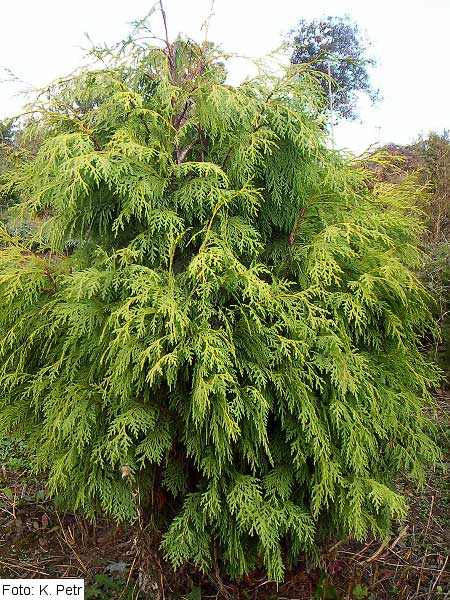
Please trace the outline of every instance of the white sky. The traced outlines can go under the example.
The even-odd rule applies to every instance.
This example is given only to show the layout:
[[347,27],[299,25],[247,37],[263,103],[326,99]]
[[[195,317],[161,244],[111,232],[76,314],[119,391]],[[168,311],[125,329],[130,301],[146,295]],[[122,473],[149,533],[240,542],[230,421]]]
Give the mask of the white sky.
[[[371,53],[378,61],[378,67],[371,72],[373,84],[381,90],[383,101],[373,108],[368,101],[362,101],[360,107],[360,123],[343,123],[335,129],[336,145],[360,152],[373,143],[408,143],[422,133],[450,128],[450,81],[448,64],[450,43],[450,0],[295,0],[215,0],[214,16],[210,28],[210,40],[221,43],[225,50],[259,57],[280,45],[284,34],[302,18],[349,14],[373,43]],[[84,49],[89,45],[83,33],[88,32],[94,42],[114,43],[122,39],[129,31],[129,22],[143,17],[153,5],[153,0],[75,0],[3,0],[0,5],[2,28],[0,40],[0,66],[9,68],[26,83],[36,87],[73,70],[83,62]],[[204,39],[200,28],[210,9],[211,0],[164,0],[171,37],[180,32],[198,39]],[[24,100],[14,94],[24,87],[2,82],[0,86],[0,118],[19,112]],[[244,76],[248,63],[234,63],[233,68],[235,77]],[[0,80],[7,76],[0,69]],[[155,16],[155,30],[159,20]]]

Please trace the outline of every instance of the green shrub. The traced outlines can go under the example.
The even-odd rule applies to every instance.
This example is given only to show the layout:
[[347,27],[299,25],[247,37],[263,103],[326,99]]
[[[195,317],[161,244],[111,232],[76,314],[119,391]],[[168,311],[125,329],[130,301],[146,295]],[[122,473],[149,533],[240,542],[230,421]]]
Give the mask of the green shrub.
[[425,267],[420,274],[424,284],[434,298],[433,310],[434,316],[440,328],[440,337],[434,340],[430,349],[434,356],[448,375],[450,371],[450,304],[449,300],[450,290],[450,241],[443,239],[436,242],[428,239],[425,246],[428,257]]
[[432,132],[425,137],[421,137],[414,143],[408,146],[388,145],[383,150],[383,155],[389,159],[385,162],[381,161],[368,165],[377,176],[377,178],[390,183],[397,183],[414,173],[425,192],[418,199],[417,205],[422,211],[422,220],[425,226],[421,236],[421,245],[427,257],[418,270],[419,277],[434,299],[432,306],[433,315],[439,325],[441,333],[441,341],[436,338],[424,341],[447,373],[449,372],[450,356],[450,307],[449,302],[450,278],[450,132],[445,130],[440,133]]
[[411,147],[418,159],[422,172],[422,179],[429,187],[430,197],[425,209],[427,217],[427,224],[430,231],[428,242],[432,245],[449,239],[450,229],[450,132],[445,130],[441,133],[431,133],[425,138],[421,139]]
[[426,138],[419,140],[413,147],[421,161],[423,181],[428,185],[429,195],[425,208],[426,223],[429,231],[424,240],[425,250],[430,259],[421,275],[424,283],[436,300],[434,315],[441,328],[442,336],[442,343],[437,346],[437,355],[439,360],[446,372],[450,374],[450,303],[449,299],[450,285],[450,134],[447,130],[441,133],[432,133]]
[[[431,402],[428,387],[438,380],[437,370],[418,352],[417,341],[431,326],[427,293],[411,272],[422,259],[415,245],[420,226],[413,209],[417,189],[409,179],[398,185],[376,185],[368,171],[328,149],[319,117],[321,97],[313,72],[292,66],[279,76],[267,71],[235,88],[224,83],[224,57],[212,46],[179,39],[163,49],[130,44],[102,70],[84,72],[51,86],[35,105],[34,125],[43,142],[36,156],[24,161],[2,179],[4,194],[14,188],[21,198],[18,210],[44,220],[40,233],[26,241],[3,230],[3,248],[0,253],[0,434],[26,436],[36,455],[34,468],[49,472],[49,489],[69,506],[93,516],[101,511],[120,521],[154,518],[165,531],[161,548],[175,567],[187,561],[207,570],[216,559],[231,576],[240,576],[263,561],[270,577],[281,580],[285,563],[314,550],[324,535],[385,536],[393,520],[405,515],[405,502],[392,485],[396,473],[405,470],[420,479],[424,464],[437,456],[423,411]],[[69,257],[61,251],[69,237],[79,246]]]

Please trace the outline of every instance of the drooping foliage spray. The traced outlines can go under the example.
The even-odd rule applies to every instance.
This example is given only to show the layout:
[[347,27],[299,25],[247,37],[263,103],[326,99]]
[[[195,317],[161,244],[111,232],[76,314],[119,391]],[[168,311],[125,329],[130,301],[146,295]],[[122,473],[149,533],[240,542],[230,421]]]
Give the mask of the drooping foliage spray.
[[207,570],[216,556],[229,574],[239,576],[263,562],[271,578],[282,579],[286,562],[313,551],[324,535],[386,535],[393,520],[405,514],[405,502],[392,485],[400,469],[420,478],[425,463],[437,455],[424,414],[437,373],[418,351],[419,340],[431,326],[427,295],[412,271],[421,259],[415,244],[419,223],[412,208],[416,188],[409,180],[400,185],[378,185],[359,164],[327,148],[320,87],[308,67],[291,66],[277,73],[266,70],[236,86],[226,84],[225,58],[213,45],[180,38],[159,48],[129,40],[116,54],[96,52],[105,64],[56,83],[34,102],[30,134],[40,136],[40,149],[3,176],[3,192],[21,198],[16,209],[39,226],[33,235],[20,237],[3,226],[0,256],[0,433],[25,437],[33,450],[36,469],[48,471],[50,491],[67,505],[91,516],[103,512],[121,522],[164,513],[162,550],[175,566],[190,561]]

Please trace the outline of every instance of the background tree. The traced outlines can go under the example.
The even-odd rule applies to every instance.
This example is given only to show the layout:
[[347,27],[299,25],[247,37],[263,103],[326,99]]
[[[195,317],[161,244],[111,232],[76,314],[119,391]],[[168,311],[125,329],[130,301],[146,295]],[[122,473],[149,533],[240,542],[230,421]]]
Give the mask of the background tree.
[[[4,119],[6,120],[0,120],[0,177],[12,164],[14,153],[14,145],[15,129],[13,121]],[[2,216],[8,200],[5,195],[0,206],[0,219]]]
[[[30,240],[1,229],[0,273],[0,434],[23,436],[33,451],[35,469],[48,471],[48,489],[65,504],[94,516],[101,511],[122,522],[144,517],[162,536],[162,550],[175,567],[188,561],[203,569],[218,567],[237,577],[262,564],[272,579],[282,580],[285,567],[306,552],[313,556],[325,535],[383,536],[406,511],[405,499],[395,490],[394,479],[400,468],[421,479],[424,465],[438,455],[424,410],[432,401],[428,390],[438,379],[435,368],[420,353],[417,339],[432,327],[427,294],[411,271],[422,259],[415,242],[420,227],[413,205],[417,189],[409,179],[398,186],[373,186],[372,174],[328,149],[322,125],[323,98],[305,66],[289,66],[281,76],[266,71],[236,87],[224,84],[223,57],[214,46],[180,38],[161,47],[143,44],[141,34],[116,52],[103,52],[104,67],[52,85],[35,103],[33,129],[44,138],[37,151],[3,175],[3,192],[18,191],[18,210],[42,218],[42,227]],[[62,251],[69,237],[80,245],[69,257]]]
[[[24,119],[9,119],[0,121],[0,177],[4,173],[18,165],[36,155],[43,138],[35,129],[29,137],[28,132],[33,129],[31,126],[32,122],[25,117]],[[8,193],[2,193],[0,209],[0,219],[10,232],[21,232],[22,235],[30,235],[31,230],[36,229],[39,225],[40,219],[38,220],[22,213],[21,215],[15,214],[8,209],[18,201],[17,193],[15,189],[11,188]]]
[[5,171],[10,163],[11,148],[13,144],[14,138],[14,126],[12,120],[0,120],[0,174]]
[[[303,19],[291,33],[291,39],[294,47],[291,59],[292,64],[303,64],[313,62],[314,68],[326,75],[321,81],[323,91],[328,97],[330,92],[330,84],[333,101],[333,110],[338,117],[353,120],[357,118],[357,105],[358,93],[362,92],[367,94],[373,102],[377,99],[378,95],[371,85],[368,68],[376,63],[365,55],[368,47],[362,36],[356,23],[347,16],[337,17],[330,16],[325,19],[317,19],[309,21]],[[327,76],[331,75],[331,82]]]

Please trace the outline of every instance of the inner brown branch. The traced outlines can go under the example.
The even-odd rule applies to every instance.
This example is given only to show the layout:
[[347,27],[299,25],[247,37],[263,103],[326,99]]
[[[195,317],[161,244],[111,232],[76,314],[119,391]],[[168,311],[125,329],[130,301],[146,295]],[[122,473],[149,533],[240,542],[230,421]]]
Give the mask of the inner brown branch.
[[293,229],[290,234],[289,239],[289,243],[291,246],[295,243],[298,232],[302,222],[306,210],[306,206],[304,206],[300,211],[300,212],[295,222]]

